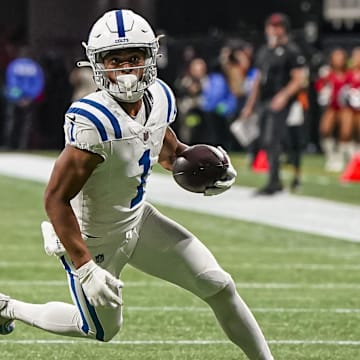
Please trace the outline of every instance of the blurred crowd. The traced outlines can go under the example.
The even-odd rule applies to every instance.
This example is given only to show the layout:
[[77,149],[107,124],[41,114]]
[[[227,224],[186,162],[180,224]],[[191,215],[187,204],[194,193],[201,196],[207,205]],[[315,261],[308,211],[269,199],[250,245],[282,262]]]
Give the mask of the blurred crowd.
[[[231,38],[226,40],[218,47],[216,55],[205,56],[189,43],[182,50],[181,69],[176,69],[177,75],[170,82],[178,101],[178,119],[174,128],[181,140],[189,144],[202,143],[220,145],[228,151],[245,151],[249,156],[250,161],[254,161],[252,144],[258,133],[256,126],[250,122],[245,126],[241,125],[243,108],[252,90],[258,69],[255,65],[255,57],[258,45],[244,40]],[[12,40],[11,34],[1,30],[0,35],[0,85],[1,89],[0,104],[0,149],[60,149],[63,145],[63,115],[73,100],[84,96],[95,89],[90,69],[74,67],[76,61],[52,50],[34,56],[29,48]],[[346,163],[359,148],[360,134],[360,48],[346,49],[337,47],[322,53],[323,60],[315,73],[309,69],[304,87],[298,94],[295,106],[291,109],[287,123],[289,130],[283,140],[284,150],[296,148],[302,151],[323,151],[326,157],[326,171],[341,171]],[[314,144],[310,132],[314,127],[318,135],[318,144]],[[171,67],[174,61],[170,55],[165,66]],[[286,153],[291,162],[291,150]],[[291,134],[296,126],[296,137]],[[33,88],[37,91],[26,91]]]
[[[292,107],[287,120],[288,131],[283,141],[283,151],[289,150],[286,156],[291,157],[291,149],[295,148],[311,152],[323,152],[326,158],[325,170],[337,172],[341,171],[354,154],[360,151],[360,48],[344,49],[338,46],[322,53],[323,60],[315,70],[310,71],[310,64],[305,64],[307,71],[304,86],[298,93],[296,101]],[[175,81],[174,88],[177,94],[179,115],[177,131],[180,137],[190,144],[201,142],[220,144],[229,151],[251,151],[251,129],[249,133],[249,139],[243,138],[241,133],[236,133],[235,124],[242,120],[241,113],[254,84],[255,75],[258,69],[254,66],[256,49],[253,45],[240,40],[236,42],[230,42],[221,47],[217,58],[207,59],[198,56],[195,52]],[[316,127],[318,144],[311,143],[311,130]]]
[[73,88],[70,82],[69,73],[65,58],[52,50],[48,50],[36,55],[22,39],[18,39],[12,32],[4,30],[0,31],[0,90],[0,149],[59,149],[63,146],[62,131],[64,113],[70,104]]
[[359,152],[360,132],[360,48],[354,47],[349,54],[343,47],[339,47],[330,51],[327,63],[321,67],[315,85],[318,96],[318,103],[322,110],[319,129],[321,140],[321,146],[324,152],[326,159],[325,168],[330,171],[341,171],[346,163],[352,158],[355,152]]

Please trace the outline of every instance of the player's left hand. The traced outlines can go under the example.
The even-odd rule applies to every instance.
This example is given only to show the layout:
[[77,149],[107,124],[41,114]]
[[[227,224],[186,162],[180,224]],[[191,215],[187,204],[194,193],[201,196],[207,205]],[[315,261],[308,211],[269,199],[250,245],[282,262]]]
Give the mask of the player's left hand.
[[122,301],[120,293],[120,289],[124,286],[121,280],[117,279],[106,270],[97,265],[92,259],[76,270],[76,272],[84,292],[90,304],[95,307],[100,306],[117,307],[122,305]]
[[211,196],[220,194],[231,188],[231,187],[234,183],[237,175],[237,172],[231,163],[231,161],[226,151],[220,146],[216,147],[222,152],[225,158],[226,158],[229,165],[228,166],[225,177],[215,182],[213,186],[206,189],[204,193],[205,196]]

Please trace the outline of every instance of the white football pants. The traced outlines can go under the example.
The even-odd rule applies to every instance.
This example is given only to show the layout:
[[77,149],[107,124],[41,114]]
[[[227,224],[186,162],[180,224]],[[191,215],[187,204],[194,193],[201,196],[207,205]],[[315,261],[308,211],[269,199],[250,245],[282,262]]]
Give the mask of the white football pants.
[[[251,360],[272,360],[273,358],[260,328],[252,314],[237,292],[231,276],[222,269],[208,249],[192,234],[181,226],[163,215],[150,205],[146,204],[142,219],[137,228],[126,234],[113,235],[108,239],[88,239],[87,242],[94,261],[117,277],[125,265],[129,264],[144,272],[175,284],[193,293],[209,304],[223,329],[230,339],[242,349]],[[74,305],[57,302],[52,302],[45,304],[31,304],[12,299],[1,315],[5,317],[16,319],[53,333],[70,336],[86,337],[103,341],[110,341],[120,330],[122,322],[122,308],[91,307],[85,296],[69,258],[65,255],[59,259],[67,273],[69,285]]]

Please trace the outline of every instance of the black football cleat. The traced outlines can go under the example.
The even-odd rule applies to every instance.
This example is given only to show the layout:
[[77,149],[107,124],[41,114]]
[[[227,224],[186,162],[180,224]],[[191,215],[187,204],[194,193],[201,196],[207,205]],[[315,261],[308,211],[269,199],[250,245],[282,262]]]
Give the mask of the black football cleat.
[[273,195],[278,192],[280,192],[284,189],[283,188],[282,184],[278,183],[279,184],[272,185],[268,185],[262,188],[258,189],[255,193],[255,195],[261,196],[262,195],[268,196],[269,195]]
[[299,178],[294,178],[291,183],[290,186],[290,190],[291,192],[295,192],[299,190],[301,186],[301,182],[300,182]]

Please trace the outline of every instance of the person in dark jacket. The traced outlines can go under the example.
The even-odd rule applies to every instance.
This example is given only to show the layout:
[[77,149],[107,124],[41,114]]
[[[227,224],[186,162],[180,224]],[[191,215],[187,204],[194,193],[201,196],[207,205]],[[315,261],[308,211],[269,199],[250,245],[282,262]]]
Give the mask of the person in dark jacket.
[[283,189],[283,185],[280,178],[280,164],[279,160],[282,150],[282,144],[286,131],[286,121],[291,106],[303,85],[305,76],[305,59],[297,45],[289,40],[290,22],[287,16],[281,13],[274,13],[268,17],[265,23],[265,33],[267,42],[256,52],[255,67],[259,70],[251,93],[242,111],[243,118],[248,118],[255,110],[255,104],[260,120],[260,146],[265,149],[268,157],[270,168],[268,179],[264,187],[258,190],[256,194],[265,195],[271,195]]

